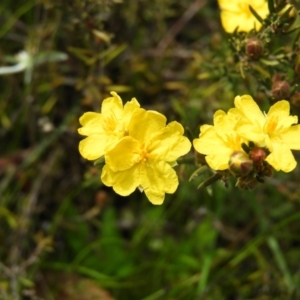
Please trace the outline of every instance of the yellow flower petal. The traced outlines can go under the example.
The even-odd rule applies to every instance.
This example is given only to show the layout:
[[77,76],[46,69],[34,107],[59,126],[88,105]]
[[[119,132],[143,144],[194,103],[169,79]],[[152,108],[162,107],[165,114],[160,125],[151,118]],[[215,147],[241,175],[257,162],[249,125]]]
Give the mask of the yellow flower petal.
[[150,155],[160,157],[160,159],[168,162],[172,162],[176,161],[179,157],[184,155],[190,151],[191,145],[190,141],[186,137],[182,136],[184,130],[181,124],[175,121],[170,123],[164,128],[157,133],[152,136],[148,149]]
[[276,149],[271,153],[270,153],[266,159],[267,162],[277,171],[289,172],[296,168],[297,162],[296,162],[292,153],[285,145],[282,145]]
[[140,160],[140,156],[139,153],[140,149],[140,145],[138,141],[129,136],[125,137],[112,147],[112,149],[108,150],[105,156],[105,160],[106,162],[114,172],[126,170],[130,168]]
[[79,151],[81,155],[85,158],[89,160],[94,160],[99,158],[104,155],[105,151],[105,147],[109,138],[107,135],[103,134],[102,135],[98,134],[93,134],[82,140],[79,144]]
[[285,100],[282,100],[275,103],[275,104],[271,106],[268,112],[267,117],[271,116],[275,117],[279,119],[281,119],[290,115],[290,106],[289,102]]
[[157,205],[162,203],[164,199],[166,193],[174,193],[178,186],[178,178],[176,173],[170,165],[163,161],[155,162],[157,161],[151,161],[146,164],[142,164],[140,174],[140,184],[148,198],[150,202]]
[[246,122],[248,123],[243,124],[243,121],[239,121],[236,125],[236,130],[237,134],[246,139],[249,141],[255,142],[257,146],[264,147],[266,146],[266,140],[265,142],[266,137],[264,133],[260,127],[255,124],[249,124],[247,120]]
[[270,108],[266,118],[266,122],[264,128],[264,132],[269,133],[278,132],[288,128],[293,124],[297,124],[298,120],[297,116],[291,116],[289,115],[290,111],[290,105],[288,101],[284,100],[276,102],[271,108]]
[[232,33],[237,27],[239,32],[248,32],[254,29],[258,30],[263,26],[255,17],[251,12],[249,8],[250,4],[254,9],[263,19],[266,18],[269,13],[267,1],[263,0],[233,0],[229,1],[223,0],[218,0],[219,5],[221,10],[221,20],[223,28],[228,32]]
[[143,109],[138,109],[132,116],[130,123],[128,127],[129,135],[133,137],[139,141],[141,143],[147,142],[151,137],[152,135],[161,129],[165,127],[166,123],[166,117],[163,115],[157,112],[153,111],[147,111]]
[[133,98],[131,101],[127,102],[124,106],[123,120],[124,124],[128,124],[126,125],[127,127],[129,123],[134,112],[140,108],[140,104],[139,103],[136,99],[137,98]]
[[271,141],[276,144],[280,144],[284,143],[289,149],[296,150],[300,150],[300,125],[294,125],[296,126],[291,126],[291,127],[284,131],[275,138]]
[[205,131],[203,133],[202,130],[202,125],[201,128],[200,138],[196,139],[193,140],[193,145],[194,147],[199,153],[204,154],[208,154],[213,153],[219,149],[225,146],[224,141],[221,137],[218,136],[214,128],[213,127],[209,128],[205,127]]
[[220,110],[219,110],[215,112],[214,117],[214,126],[215,130],[220,137],[221,137],[228,134],[228,132],[232,131],[234,126],[234,125],[233,121],[228,118],[228,116],[224,111]]
[[250,95],[243,95],[243,96],[239,96],[235,97],[234,104],[235,102],[235,106],[239,111],[243,117],[247,119],[251,118],[251,120],[255,120],[255,123],[262,128],[264,125],[265,121],[265,117],[263,113],[261,111],[259,107]]
[[102,115],[112,114],[114,115],[116,119],[120,119],[122,117],[123,111],[123,105],[122,100],[118,94],[114,92],[109,93],[114,97],[110,97],[103,100],[101,109]]
[[113,187],[114,191],[118,194],[122,196],[127,196],[134,192],[134,191],[139,185],[139,165],[135,165],[128,169],[128,170],[118,172],[114,172],[106,163],[102,170],[101,179],[103,183],[107,186]]
[[82,127],[78,129],[78,133],[82,135],[90,135],[96,133],[103,133],[102,122],[102,117],[100,113],[88,112],[82,115],[79,120],[80,124],[84,127]]
[[217,153],[209,155],[208,154],[205,158],[207,163],[212,169],[217,170],[224,170],[228,169],[230,157],[233,152],[232,150],[227,148],[227,149],[222,148],[222,150]]

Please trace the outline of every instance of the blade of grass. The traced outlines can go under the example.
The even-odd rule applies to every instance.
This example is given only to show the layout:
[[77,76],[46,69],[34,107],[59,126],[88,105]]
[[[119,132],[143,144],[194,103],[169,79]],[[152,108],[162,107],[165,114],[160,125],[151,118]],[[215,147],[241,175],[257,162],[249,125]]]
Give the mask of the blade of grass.
[[279,268],[281,271],[284,277],[285,282],[290,292],[292,292],[294,290],[295,286],[291,275],[288,269],[288,267],[286,263],[286,261],[278,243],[277,238],[276,240],[274,236],[271,236],[267,238],[267,243],[269,247],[273,253],[274,256]]

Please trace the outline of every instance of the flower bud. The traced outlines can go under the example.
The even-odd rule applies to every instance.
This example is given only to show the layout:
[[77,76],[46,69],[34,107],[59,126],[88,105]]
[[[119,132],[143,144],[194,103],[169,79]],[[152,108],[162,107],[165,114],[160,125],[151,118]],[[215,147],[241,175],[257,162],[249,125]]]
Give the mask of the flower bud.
[[264,49],[263,48],[263,44],[261,40],[257,38],[250,38],[252,39],[248,39],[246,43],[246,49],[245,47],[246,54],[247,56],[253,59],[258,59],[262,54]]
[[249,159],[248,155],[244,152],[240,151],[235,151],[231,156],[229,162],[229,171],[234,175],[238,177],[241,176],[243,177],[249,174],[253,169],[253,161]]
[[275,73],[272,77],[272,83],[274,84],[276,82],[285,80],[286,76],[284,73]]
[[268,165],[267,164],[264,168],[263,172],[262,173],[263,176],[270,177],[273,175],[273,170],[272,166]]
[[290,86],[288,82],[284,81],[276,81],[278,82],[274,82],[272,86],[272,95],[275,100],[282,100],[288,98],[289,98],[290,94]]
[[297,92],[291,96],[290,101],[291,105],[296,106],[298,106],[299,108],[300,104],[300,92]]
[[252,148],[249,154],[250,159],[255,163],[259,163],[263,161],[266,157],[266,153],[262,148],[256,147],[254,148]]
[[256,186],[258,183],[258,182],[255,177],[250,176],[248,177],[240,177],[237,179],[236,186],[244,190],[253,190]]

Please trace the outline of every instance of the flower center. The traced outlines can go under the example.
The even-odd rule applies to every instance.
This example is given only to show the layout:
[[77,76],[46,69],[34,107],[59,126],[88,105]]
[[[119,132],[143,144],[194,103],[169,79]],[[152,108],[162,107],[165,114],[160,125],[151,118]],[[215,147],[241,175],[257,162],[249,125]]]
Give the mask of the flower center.
[[237,150],[240,150],[241,148],[241,146],[242,142],[240,137],[234,134],[230,134],[226,135],[226,144],[227,144],[229,148]]
[[136,163],[142,162],[146,162],[148,159],[150,155],[148,152],[147,146],[144,142],[140,147],[140,148],[133,151],[134,154],[137,154],[136,161]]
[[146,162],[149,156],[149,154],[146,146],[144,142],[141,147],[141,149],[139,153],[140,154],[140,158],[142,162]]
[[267,120],[264,128],[264,132],[268,134],[269,133],[271,133],[275,131],[277,127],[278,123],[278,117],[274,117],[274,116],[268,119]]

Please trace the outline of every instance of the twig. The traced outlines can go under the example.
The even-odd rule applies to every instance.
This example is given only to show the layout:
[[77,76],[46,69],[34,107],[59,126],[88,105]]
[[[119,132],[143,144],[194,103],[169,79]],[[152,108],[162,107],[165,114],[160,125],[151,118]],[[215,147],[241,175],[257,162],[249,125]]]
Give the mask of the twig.
[[157,48],[158,48],[160,52],[163,52],[168,46],[172,41],[184,27],[194,16],[201,8],[205,6],[206,2],[206,0],[197,0],[191,4],[185,12],[173,25],[169,30],[167,33],[159,43]]

